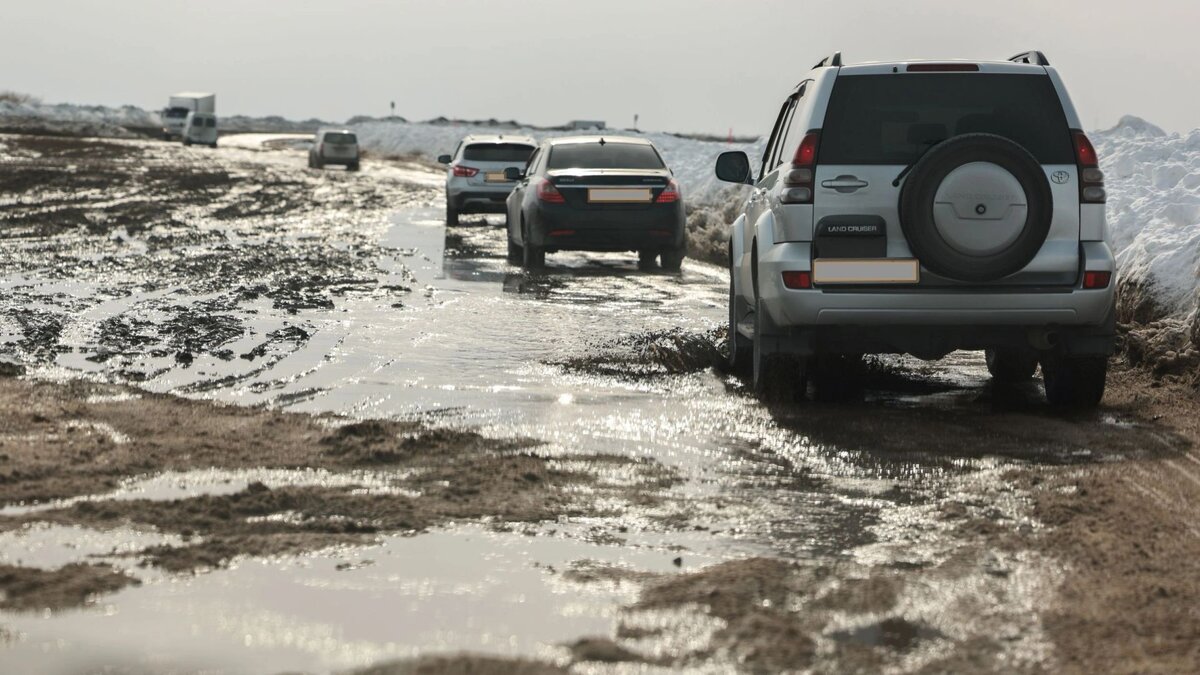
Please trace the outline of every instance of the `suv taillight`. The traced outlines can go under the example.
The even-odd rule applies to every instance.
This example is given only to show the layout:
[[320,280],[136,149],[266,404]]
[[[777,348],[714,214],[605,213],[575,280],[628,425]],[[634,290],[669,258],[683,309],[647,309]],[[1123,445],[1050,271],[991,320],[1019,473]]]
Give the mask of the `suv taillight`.
[[1079,174],[1081,203],[1102,204],[1106,202],[1106,193],[1104,185],[1104,174],[1098,166],[1098,157],[1093,145],[1083,131],[1075,130],[1072,134]]
[[674,203],[680,201],[680,192],[678,183],[674,179],[670,179],[667,185],[656,199],[656,203],[662,204],[667,203]]
[[461,165],[453,165],[453,175],[457,177],[474,177],[479,173],[479,169]]
[[791,169],[784,174],[784,189],[780,198],[781,202],[787,204],[811,204],[813,200],[815,173],[817,153],[819,145],[820,135],[818,131],[810,131],[803,138],[794,155]]
[[562,193],[547,179],[542,179],[537,186],[537,195],[539,200],[543,202],[559,204],[565,203],[565,199]]

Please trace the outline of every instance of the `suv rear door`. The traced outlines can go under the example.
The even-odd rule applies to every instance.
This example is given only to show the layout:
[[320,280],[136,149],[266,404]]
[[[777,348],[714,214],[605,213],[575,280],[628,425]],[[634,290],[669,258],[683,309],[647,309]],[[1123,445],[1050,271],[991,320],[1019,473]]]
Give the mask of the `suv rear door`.
[[[903,181],[896,183],[901,173],[932,146],[946,139],[968,133],[991,133],[1011,139],[1029,150],[1041,165],[1050,181],[1055,210],[1047,239],[1035,257],[1021,272],[993,283],[1003,285],[1072,285],[1077,279],[1079,264],[1079,189],[1070,129],[1052,81],[1045,72],[1031,73],[1029,68],[984,65],[976,72],[904,72],[891,65],[842,69],[832,89],[821,134],[815,181],[813,234],[817,234],[822,219],[834,216],[862,216],[865,222],[879,216],[886,225],[888,258],[913,258],[897,215]],[[922,269],[921,287],[957,284]],[[1071,179],[1062,181],[1064,171]]]

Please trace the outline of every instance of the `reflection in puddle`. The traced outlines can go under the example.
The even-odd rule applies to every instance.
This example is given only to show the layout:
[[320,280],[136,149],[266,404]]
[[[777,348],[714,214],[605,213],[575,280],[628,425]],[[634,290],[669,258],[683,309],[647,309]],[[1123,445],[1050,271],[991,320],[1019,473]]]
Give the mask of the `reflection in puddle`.
[[5,667],[15,672],[66,672],[118,667],[137,669],[238,672],[326,671],[365,665],[389,658],[458,650],[563,659],[565,652],[557,646],[585,635],[611,635],[618,606],[636,599],[637,585],[574,584],[557,573],[581,558],[658,573],[674,573],[676,552],[589,544],[558,537],[535,537],[469,528],[410,537],[387,537],[378,546],[340,550],[318,556],[242,561],[230,570],[190,577],[155,578],[140,587],[101,599],[95,609],[64,612],[51,618],[16,614],[0,614],[4,624],[19,640],[4,652]]

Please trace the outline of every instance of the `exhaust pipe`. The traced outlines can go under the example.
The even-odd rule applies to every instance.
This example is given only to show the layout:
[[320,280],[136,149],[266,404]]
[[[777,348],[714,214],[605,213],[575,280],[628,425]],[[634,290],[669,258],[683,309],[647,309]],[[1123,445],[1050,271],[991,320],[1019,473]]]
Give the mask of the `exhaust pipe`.
[[1057,347],[1059,343],[1059,335],[1056,331],[1050,330],[1042,331],[1031,331],[1029,337],[1030,344],[1036,349],[1040,351],[1049,351]]

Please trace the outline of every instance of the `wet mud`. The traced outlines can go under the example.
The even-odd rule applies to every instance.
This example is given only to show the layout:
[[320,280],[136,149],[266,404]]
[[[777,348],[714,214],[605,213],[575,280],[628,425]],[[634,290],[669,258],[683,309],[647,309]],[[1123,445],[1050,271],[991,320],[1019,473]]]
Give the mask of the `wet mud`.
[[[681,274],[639,273],[633,256],[557,253],[537,275],[506,264],[501,218],[479,217],[445,228],[436,173],[402,162],[366,161],[360,173],[308,170],[296,150],[189,149],[149,141],[0,136],[0,433],[0,657],[27,670],[82,670],[103,652],[116,670],[157,671],[432,673],[545,672],[918,672],[1182,671],[1196,661],[1200,500],[1200,407],[1187,379],[1195,330],[1164,323],[1148,334],[1132,318],[1104,407],[1090,415],[1051,412],[1036,381],[1001,388],[990,382],[980,356],[956,354],[936,364],[891,357],[867,360],[843,396],[764,405],[722,366],[727,282],[721,232],[732,204],[689,212],[692,259]],[[161,632],[167,652],[147,654],[146,631]]]

